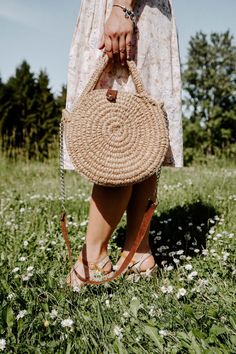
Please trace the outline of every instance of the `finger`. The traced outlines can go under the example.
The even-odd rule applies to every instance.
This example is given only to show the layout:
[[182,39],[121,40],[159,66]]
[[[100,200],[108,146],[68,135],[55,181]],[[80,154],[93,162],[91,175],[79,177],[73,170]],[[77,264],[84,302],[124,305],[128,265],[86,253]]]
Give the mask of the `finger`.
[[103,49],[105,45],[104,34],[104,32],[100,40],[98,45],[98,49]]
[[126,36],[126,55],[128,60],[131,59],[132,49],[132,36],[129,32]]
[[118,59],[117,56],[118,58],[119,50],[119,39],[118,37],[114,37],[113,35],[112,40],[112,50],[114,58],[114,60]]
[[105,51],[110,59],[112,59],[112,42],[110,37],[106,35],[105,36]]
[[120,58],[121,65],[124,65],[125,64],[126,54],[126,44],[125,35],[121,35],[123,36],[120,36],[119,40],[119,44]]

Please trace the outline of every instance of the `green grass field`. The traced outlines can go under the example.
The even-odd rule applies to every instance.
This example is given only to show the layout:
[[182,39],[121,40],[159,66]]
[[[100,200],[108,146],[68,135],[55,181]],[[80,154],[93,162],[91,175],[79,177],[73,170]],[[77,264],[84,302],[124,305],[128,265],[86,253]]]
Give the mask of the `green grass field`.
[[[0,165],[1,188],[0,262],[1,270],[0,294],[1,298],[0,352],[13,353],[110,353],[198,353],[236,353],[236,289],[235,285],[236,271],[235,261],[236,255],[235,227],[236,211],[235,166],[219,161],[210,161],[208,165],[177,169],[163,168],[159,189],[160,203],[154,214],[151,225],[150,240],[159,268],[157,276],[132,282],[123,277],[107,285],[84,287],[79,293],[66,288],[64,281],[70,267],[63,238],[60,232],[59,221],[60,212],[58,166],[56,159],[46,163],[28,162],[8,163],[4,160]],[[92,185],[74,173],[66,172],[67,209],[71,242],[75,259],[82,245],[86,229],[90,194]],[[125,213],[111,240],[110,251],[114,263],[118,257],[125,231]]]

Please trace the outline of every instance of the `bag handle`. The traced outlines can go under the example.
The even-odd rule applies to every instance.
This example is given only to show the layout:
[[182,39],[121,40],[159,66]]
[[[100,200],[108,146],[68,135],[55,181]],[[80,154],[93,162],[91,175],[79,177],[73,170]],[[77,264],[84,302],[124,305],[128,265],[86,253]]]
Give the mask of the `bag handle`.
[[[94,72],[91,76],[82,93],[80,96],[81,97],[88,94],[88,93],[94,89],[102,73],[106,67],[109,61],[109,59],[108,55],[104,52],[103,51],[103,55],[99,58]],[[136,90],[138,94],[147,94],[143,84],[139,73],[137,69],[137,67],[134,61],[132,60],[127,60],[126,62],[134,82]]]
[[[130,251],[121,265],[119,269],[115,271],[115,273],[111,276],[99,281],[88,279],[83,278],[74,267],[74,271],[79,280],[83,281],[86,284],[94,284],[99,285],[113,280],[119,276],[127,267],[133,257],[144,237],[152,217],[156,207],[157,203],[149,199],[148,204],[143,217],[139,230],[132,247]],[[66,222],[66,215],[65,210],[61,216],[61,228],[63,236],[65,240],[69,258],[72,264],[72,255],[70,245],[68,232]]]

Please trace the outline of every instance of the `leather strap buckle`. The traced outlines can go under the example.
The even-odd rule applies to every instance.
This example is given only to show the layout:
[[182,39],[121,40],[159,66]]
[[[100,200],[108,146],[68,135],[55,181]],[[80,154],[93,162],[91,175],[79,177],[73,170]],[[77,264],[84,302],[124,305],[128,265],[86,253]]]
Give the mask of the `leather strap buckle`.
[[106,91],[106,96],[109,101],[114,102],[115,102],[117,97],[117,92],[119,91],[108,88],[107,93]]

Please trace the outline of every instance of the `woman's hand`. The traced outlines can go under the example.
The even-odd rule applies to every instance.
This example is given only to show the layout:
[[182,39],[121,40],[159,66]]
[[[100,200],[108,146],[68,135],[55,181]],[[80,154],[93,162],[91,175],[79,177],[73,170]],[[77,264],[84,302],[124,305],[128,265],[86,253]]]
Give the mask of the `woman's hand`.
[[109,58],[113,59],[113,55],[117,55],[120,59],[121,64],[124,65],[126,59],[130,59],[131,55],[132,39],[134,31],[133,21],[129,18],[125,18],[122,9],[118,7],[113,7],[110,15],[105,24],[104,28],[104,32],[101,39],[99,44],[98,49],[103,49],[105,46],[105,50]]

